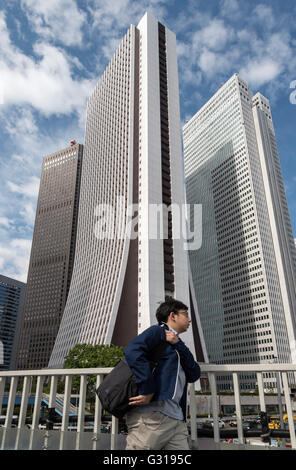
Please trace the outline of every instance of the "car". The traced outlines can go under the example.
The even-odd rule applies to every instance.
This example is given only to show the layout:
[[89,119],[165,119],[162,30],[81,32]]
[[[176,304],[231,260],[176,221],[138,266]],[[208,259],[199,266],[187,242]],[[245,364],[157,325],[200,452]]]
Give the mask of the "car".
[[259,415],[255,417],[254,420],[255,420],[257,424],[261,424],[261,418]]
[[[197,432],[202,430],[206,428],[207,426],[205,422],[203,422],[197,421],[196,426],[196,428]],[[190,436],[191,434],[191,426],[188,422],[187,424],[187,428],[189,433]]]
[[242,424],[243,428],[243,429],[247,430],[252,429],[256,427],[257,427],[257,422],[254,420],[255,421],[249,420],[245,421],[244,420]]
[[[224,428],[225,426],[225,422],[223,420],[219,419],[218,424],[219,428]],[[210,425],[213,427],[214,427],[214,421],[212,418],[211,420],[207,420],[205,424]]]
[[197,429],[198,430],[199,430],[203,429],[204,425],[204,422],[200,422],[200,421],[196,423]]
[[245,420],[242,424],[243,430],[247,430],[251,429],[251,427],[250,422],[246,421]]

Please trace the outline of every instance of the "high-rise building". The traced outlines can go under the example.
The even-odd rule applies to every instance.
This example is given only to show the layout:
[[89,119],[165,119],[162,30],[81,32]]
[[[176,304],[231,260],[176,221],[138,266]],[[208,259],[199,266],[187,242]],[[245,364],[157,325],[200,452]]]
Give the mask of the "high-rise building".
[[18,369],[37,369],[47,367],[66,302],[72,274],[75,248],[83,149],[82,145],[72,141],[70,147],[47,156],[43,160],[39,192],[26,290],[25,301],[18,352]]
[[26,284],[11,278],[1,275],[0,276],[0,370],[15,370],[16,364],[17,343],[20,330],[20,322],[24,304],[24,299]]
[[[257,363],[269,361],[290,362],[295,343],[296,323],[295,279],[296,267],[296,254],[271,114],[269,101],[260,94],[253,96],[246,82],[236,73],[214,95],[186,124],[183,129],[185,169],[187,202],[203,204],[203,236],[201,250],[189,251],[193,279],[200,316],[210,361],[221,364],[234,363]],[[255,388],[255,379],[247,375],[241,378],[242,386]],[[229,388],[230,384],[227,377],[220,377],[220,388]],[[275,377],[265,377],[266,386],[274,386]]]
[[89,99],[87,110],[84,160],[82,176],[76,252],[73,275],[67,303],[50,362],[48,367],[62,367],[65,356],[76,343],[125,345],[134,337],[152,324],[156,324],[155,312],[158,305],[168,295],[181,300],[190,307],[193,318],[193,332],[187,332],[184,338],[186,342],[199,359],[206,359],[206,354],[198,315],[194,308],[195,297],[190,298],[188,253],[184,248],[184,239],[177,235],[180,229],[176,215],[170,211],[167,218],[164,211],[157,212],[164,232],[163,237],[157,227],[154,209],[163,204],[164,209],[174,204],[181,208],[185,196],[182,158],[176,42],[175,35],[146,12],[137,28],[132,24]]

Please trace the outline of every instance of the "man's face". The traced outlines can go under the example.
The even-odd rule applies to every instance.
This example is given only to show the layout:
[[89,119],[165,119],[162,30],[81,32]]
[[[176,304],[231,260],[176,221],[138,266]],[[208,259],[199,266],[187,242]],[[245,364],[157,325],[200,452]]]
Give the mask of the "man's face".
[[191,321],[187,311],[185,310],[179,310],[177,314],[173,313],[174,323],[175,324],[174,329],[179,333],[185,332],[189,328]]

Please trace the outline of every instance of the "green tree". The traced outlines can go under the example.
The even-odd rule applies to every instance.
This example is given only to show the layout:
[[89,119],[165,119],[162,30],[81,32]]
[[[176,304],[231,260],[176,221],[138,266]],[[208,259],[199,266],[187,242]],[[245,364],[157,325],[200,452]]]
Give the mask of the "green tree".
[[[113,367],[124,357],[123,352],[123,347],[119,347],[112,345],[102,345],[78,344],[72,348],[67,356],[66,356],[63,367],[66,369],[91,368]],[[90,408],[93,408],[95,397],[96,376],[89,376],[87,382],[87,400],[90,404]],[[73,376],[72,385],[72,389],[75,393],[79,393],[80,385],[80,376]]]
[[64,368],[89,368],[110,367],[114,367],[123,357],[123,348],[112,345],[102,345],[80,344],[76,344],[70,351],[64,362]]

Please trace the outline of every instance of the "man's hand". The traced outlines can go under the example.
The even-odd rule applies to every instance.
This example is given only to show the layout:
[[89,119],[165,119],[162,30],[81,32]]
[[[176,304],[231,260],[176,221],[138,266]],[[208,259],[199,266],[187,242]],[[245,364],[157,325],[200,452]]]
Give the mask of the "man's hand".
[[166,340],[168,342],[172,344],[176,344],[179,340],[178,336],[173,332],[171,331],[165,330]]
[[131,397],[129,401],[129,405],[134,406],[145,405],[149,404],[154,394],[151,394],[147,395],[140,395],[135,397]]

